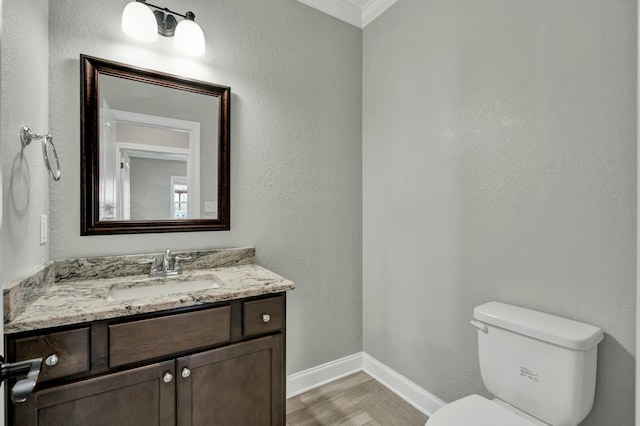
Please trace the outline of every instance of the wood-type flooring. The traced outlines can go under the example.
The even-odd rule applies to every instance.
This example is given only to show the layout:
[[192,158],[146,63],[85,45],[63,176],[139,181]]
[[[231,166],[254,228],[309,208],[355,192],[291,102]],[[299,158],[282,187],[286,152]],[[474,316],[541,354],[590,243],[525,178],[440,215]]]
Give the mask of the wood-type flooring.
[[426,416],[364,372],[358,372],[287,400],[286,415],[286,426],[348,425],[353,426],[424,426],[428,416]]

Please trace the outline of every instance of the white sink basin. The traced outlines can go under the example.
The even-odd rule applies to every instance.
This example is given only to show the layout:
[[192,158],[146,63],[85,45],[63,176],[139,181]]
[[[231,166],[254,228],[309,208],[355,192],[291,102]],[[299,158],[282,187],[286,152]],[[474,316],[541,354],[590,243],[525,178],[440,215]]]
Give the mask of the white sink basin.
[[162,283],[156,284],[114,289],[110,290],[107,296],[107,301],[116,301],[163,296],[171,294],[219,288],[220,286],[214,279],[207,279],[206,280],[186,281],[182,281],[167,283]]

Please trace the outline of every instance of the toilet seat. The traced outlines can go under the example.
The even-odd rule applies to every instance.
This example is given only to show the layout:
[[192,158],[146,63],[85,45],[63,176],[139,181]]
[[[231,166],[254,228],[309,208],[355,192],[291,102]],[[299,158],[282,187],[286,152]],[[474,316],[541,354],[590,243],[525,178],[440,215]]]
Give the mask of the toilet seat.
[[428,420],[426,426],[465,426],[474,425],[507,426],[532,426],[540,423],[534,423],[485,398],[478,395],[471,395],[446,405],[435,412]]

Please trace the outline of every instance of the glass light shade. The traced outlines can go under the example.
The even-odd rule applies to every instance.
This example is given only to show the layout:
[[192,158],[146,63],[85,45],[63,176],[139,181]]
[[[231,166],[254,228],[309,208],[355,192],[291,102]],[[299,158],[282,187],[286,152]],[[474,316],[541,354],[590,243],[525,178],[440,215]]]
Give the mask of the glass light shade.
[[205,41],[203,32],[200,26],[192,20],[188,19],[184,19],[178,23],[175,31],[174,40],[174,46],[179,50],[190,55],[198,56],[204,54],[205,50]]
[[153,13],[150,8],[141,2],[134,1],[127,4],[122,15],[122,29],[125,34],[137,40],[144,42],[152,42],[156,41],[158,37],[157,26],[157,22]]

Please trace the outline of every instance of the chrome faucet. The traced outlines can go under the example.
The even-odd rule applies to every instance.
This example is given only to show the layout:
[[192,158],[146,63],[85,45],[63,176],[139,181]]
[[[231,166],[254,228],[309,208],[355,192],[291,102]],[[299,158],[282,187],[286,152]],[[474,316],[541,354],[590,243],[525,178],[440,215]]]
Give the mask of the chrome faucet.
[[172,259],[171,249],[170,248],[166,248],[165,250],[163,262],[163,272],[167,273],[168,272],[170,271],[170,263]]
[[[182,257],[173,255],[170,248],[166,248],[164,253],[162,270],[159,270],[156,257],[152,257],[148,259],[142,259],[137,262],[140,264],[151,264],[151,269],[149,275],[152,278],[161,278],[171,276],[182,275],[182,268],[180,262],[182,260],[188,260],[192,257]],[[171,262],[173,259],[173,267],[171,267]]]

